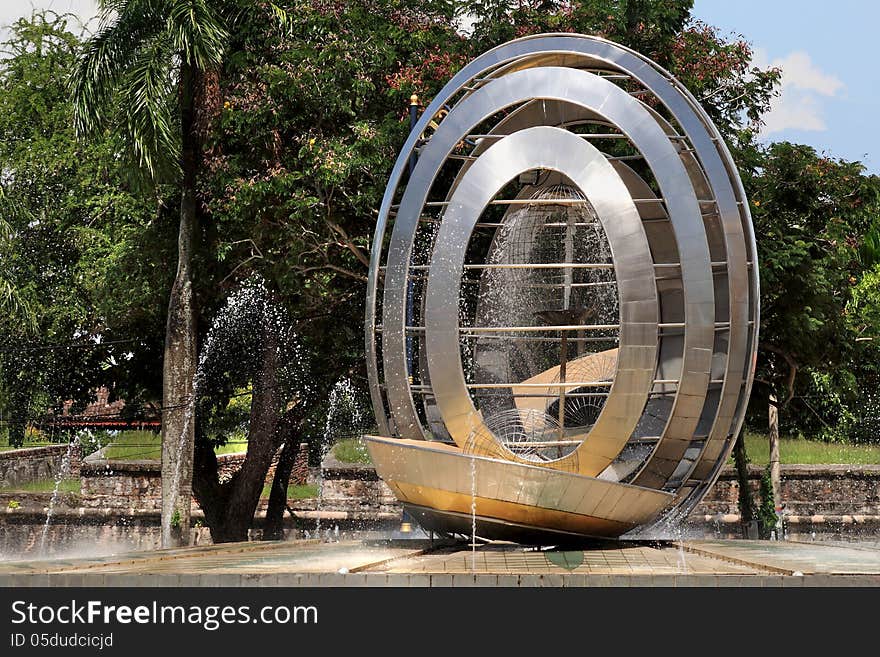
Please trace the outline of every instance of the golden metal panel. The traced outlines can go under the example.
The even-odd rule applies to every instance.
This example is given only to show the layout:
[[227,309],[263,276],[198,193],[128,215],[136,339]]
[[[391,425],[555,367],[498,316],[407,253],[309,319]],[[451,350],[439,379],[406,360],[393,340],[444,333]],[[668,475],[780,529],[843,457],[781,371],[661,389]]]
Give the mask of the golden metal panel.
[[[582,532],[586,535],[608,535],[595,533],[596,520],[611,521],[617,529],[634,523],[617,518],[613,508],[623,501],[626,517],[649,518],[671,503],[672,494],[575,474],[466,454],[448,446],[435,446],[425,441],[366,437],[367,446],[378,473],[402,501],[435,509],[470,513],[470,499],[482,500],[477,514],[510,522],[530,524],[525,518],[534,518],[545,512],[573,516],[551,527],[564,531]],[[462,510],[463,499],[468,499],[467,509]],[[588,529],[577,530],[578,522]],[[529,516],[522,508],[532,509]],[[472,465],[475,478],[471,479]]]
[[527,505],[480,497],[474,498],[470,495],[418,486],[401,482],[395,482],[397,488],[405,494],[409,502],[435,509],[465,514],[472,513],[472,504],[475,504],[477,515],[535,527],[581,534],[586,536],[607,537],[618,536],[634,528],[634,524]]

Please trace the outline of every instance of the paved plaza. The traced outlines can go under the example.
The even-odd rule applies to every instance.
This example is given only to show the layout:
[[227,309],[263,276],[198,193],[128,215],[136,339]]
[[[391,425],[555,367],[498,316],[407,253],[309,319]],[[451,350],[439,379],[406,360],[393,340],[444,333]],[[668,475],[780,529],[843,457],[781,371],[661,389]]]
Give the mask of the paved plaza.
[[880,548],[874,543],[762,541],[610,542],[582,550],[538,550],[505,543],[492,543],[473,547],[464,543],[442,543],[419,539],[400,540],[345,540],[331,543],[309,540],[268,543],[243,543],[86,558],[0,562],[0,586],[608,586],[880,586]]

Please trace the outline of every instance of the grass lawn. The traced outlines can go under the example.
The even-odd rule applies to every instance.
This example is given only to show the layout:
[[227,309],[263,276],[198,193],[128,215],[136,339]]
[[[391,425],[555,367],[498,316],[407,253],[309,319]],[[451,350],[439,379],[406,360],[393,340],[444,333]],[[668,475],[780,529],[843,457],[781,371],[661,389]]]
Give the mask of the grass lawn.
[[[815,441],[803,439],[781,437],[780,442],[780,460],[782,464],[880,464],[880,445],[853,445]],[[767,436],[763,434],[746,433],[746,447],[750,462],[756,465],[766,465],[769,461],[769,441]]]
[[52,443],[45,441],[37,441],[35,442],[27,441],[20,447],[9,446],[8,439],[5,435],[0,437],[0,452],[16,449],[42,447],[52,444]]
[[[161,441],[160,434],[148,431],[124,431],[114,438],[112,443],[105,448],[105,455],[108,459],[123,460],[161,460]],[[247,441],[235,441],[215,448],[216,455],[247,451]]]
[[[288,499],[307,499],[317,497],[318,491],[318,484],[293,485],[293,484],[288,487]],[[270,494],[271,484],[266,484],[263,488],[261,495],[261,498],[268,498]]]
[[343,463],[350,463],[371,464],[371,460],[366,446],[363,440],[358,438],[343,439],[333,446],[333,453],[336,459]]
[[[54,491],[55,483],[54,479],[42,479],[35,481],[26,483],[10,487],[0,488],[5,492],[10,491],[30,493],[50,493]],[[60,482],[59,489],[60,494],[74,493],[79,494],[81,491],[81,479],[64,479]]]

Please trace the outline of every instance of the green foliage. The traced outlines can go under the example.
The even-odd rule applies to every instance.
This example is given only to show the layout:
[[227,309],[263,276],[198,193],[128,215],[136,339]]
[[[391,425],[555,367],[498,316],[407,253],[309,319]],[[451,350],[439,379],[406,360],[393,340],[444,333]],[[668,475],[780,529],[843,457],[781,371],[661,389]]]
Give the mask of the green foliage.
[[[225,405],[221,403],[205,403],[200,406],[200,437],[208,439],[214,447],[217,454],[222,447],[233,445],[238,445],[237,451],[245,451],[252,399],[252,393],[250,388],[238,387],[231,392]],[[216,393],[209,396],[215,400],[219,398]]]
[[758,538],[769,539],[776,524],[775,503],[772,488],[769,466],[765,469],[759,485],[758,502],[756,503],[753,495],[748,472],[748,465],[750,461],[746,447],[745,434],[741,433],[737,440],[734,450],[734,460],[737,478],[738,490],[738,504],[743,525],[756,521],[758,525]]
[[801,421],[801,425],[806,428],[811,436],[827,442],[846,442],[851,436],[853,427],[857,419],[848,402],[858,398],[857,383],[852,373],[843,369],[833,372],[823,372],[812,370],[808,372],[810,380],[803,396],[799,398],[811,415]]
[[463,3],[468,14],[479,17],[473,27],[472,55],[511,39],[531,34],[554,32],[572,32],[599,36],[626,45],[671,71],[707,110],[725,138],[734,142],[739,140],[741,131],[752,132],[759,126],[761,115],[767,111],[780,79],[780,71],[776,69],[760,69],[752,65],[753,52],[750,44],[739,36],[725,37],[716,29],[689,17],[693,0],[672,0],[661,2],[649,0],[591,0],[576,2],[493,0],[478,0]]
[[751,45],[741,37],[727,40],[713,27],[696,20],[688,24],[671,42],[668,66],[677,78],[706,110],[723,136],[735,146],[744,138],[747,142],[761,125],[761,117],[769,108],[772,97],[776,95],[782,72],[778,69],[761,69],[752,65],[753,53]]
[[865,338],[880,334],[877,309],[876,272],[866,264],[864,246],[880,215],[880,178],[865,175],[861,163],[836,160],[816,153],[811,147],[778,142],[765,150],[752,146],[751,156],[744,151],[744,161],[755,164],[744,168],[758,244],[762,295],[762,322],[758,380],[764,383],[763,400],[769,387],[781,402],[780,423],[785,432],[819,436],[831,440],[853,440],[865,421],[858,419],[878,381],[878,344]]
[[181,525],[181,514],[179,509],[175,508],[170,519],[170,527],[174,529],[180,529]]
[[[124,431],[112,436],[103,445],[105,449],[104,454],[107,459],[114,460],[160,460],[162,452],[161,438],[159,434],[151,431]],[[216,455],[246,451],[247,443],[245,439],[238,437],[214,448]]]
[[122,365],[132,344],[95,347],[95,341],[112,342],[115,336],[96,294],[111,287],[104,274],[109,268],[102,255],[109,249],[121,249],[127,244],[119,227],[138,223],[151,214],[144,201],[125,187],[115,154],[115,143],[99,135],[83,145],[77,142],[72,127],[73,111],[65,78],[76,60],[80,40],[66,29],[66,18],[47,12],[14,23],[4,47],[7,57],[0,59],[0,167],[5,172],[0,185],[0,203],[4,217],[4,235],[0,243],[0,289],[13,289],[13,312],[0,314],[0,411],[8,421],[12,444],[21,444],[28,421],[67,398],[84,405],[94,387],[106,382],[114,389],[113,378],[107,370]]
[[[362,325],[364,289],[374,220],[397,149],[406,134],[405,113],[413,90],[429,99],[454,70],[442,63],[464,48],[464,41],[453,31],[446,2],[415,6],[400,2],[319,4],[287,2],[288,20],[282,28],[257,17],[242,20],[232,38],[219,80],[219,116],[207,145],[199,189],[206,213],[206,246],[201,266],[206,314],[215,314],[225,293],[256,271],[288,311],[307,354],[334,354],[311,371],[314,400],[324,399],[339,376],[352,375],[364,386]],[[315,402],[310,431],[316,440],[322,428],[326,407]]]
[[[288,493],[287,498],[294,500],[312,499],[318,496],[318,484],[304,484],[302,485],[290,484],[287,489]],[[271,490],[271,484],[265,484],[261,493],[261,498],[268,498]]]
[[472,37],[483,50],[516,38],[532,34],[552,32],[567,32],[597,35],[629,46],[662,63],[669,59],[669,46],[686,25],[693,2],[689,0],[670,0],[666,2],[652,2],[648,0],[591,0],[576,2],[539,0],[530,2],[514,0],[473,0],[462,3],[462,12],[478,18],[473,27]]
[[343,463],[347,463],[372,464],[369,453],[362,439],[358,438],[351,438],[342,440],[336,443],[332,449],[334,457],[339,461]]
[[[10,321],[19,323],[23,333],[35,330],[37,326],[36,316],[28,301],[2,269],[0,269],[0,311],[7,315]],[[13,229],[6,220],[0,217],[0,263],[10,257],[14,247],[14,238]],[[7,202],[0,187],[0,208],[4,209],[4,214],[8,213]]]
[[112,441],[114,436],[119,434],[117,431],[84,431],[77,434],[75,438],[79,441],[82,456],[84,457],[94,453],[101,449]]
[[[59,493],[65,495],[79,495],[81,492],[81,478],[66,478],[58,482],[51,478],[40,479],[14,486],[4,487],[0,487],[0,490],[30,493],[54,493],[56,486]],[[18,508],[16,501],[16,506],[12,506],[8,508]]]
[[741,522],[745,524],[753,521],[755,517],[755,505],[749,481],[748,472],[749,459],[746,447],[743,433],[740,433],[736,440],[733,453],[738,486],[738,504],[741,518]]
[[863,271],[860,277],[852,286],[849,299],[845,307],[845,311],[850,330],[855,335],[857,340],[874,343],[866,346],[876,350],[880,349],[880,324],[880,261],[870,268]]
[[833,160],[816,154],[813,148],[778,142],[770,147],[759,175],[751,178],[752,213],[758,236],[764,303],[768,316],[761,329],[770,343],[784,331],[803,365],[835,356],[826,347],[843,354],[852,338],[847,329],[845,308],[851,297],[850,289],[863,271],[858,257],[861,238],[872,224],[880,206],[880,181],[863,175],[862,164]]

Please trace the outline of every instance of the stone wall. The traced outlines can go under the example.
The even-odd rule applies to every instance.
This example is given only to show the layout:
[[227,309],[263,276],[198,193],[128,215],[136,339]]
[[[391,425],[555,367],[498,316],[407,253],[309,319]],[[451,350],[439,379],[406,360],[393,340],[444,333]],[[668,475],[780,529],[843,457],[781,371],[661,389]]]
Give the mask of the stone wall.
[[[86,458],[81,469],[83,506],[95,508],[110,508],[152,510],[161,510],[161,463],[157,461],[110,461],[97,458]],[[228,479],[242,466],[246,453],[231,453],[217,456],[218,470],[221,482]],[[275,454],[265,481],[270,484],[274,477],[279,454]]]
[[[161,498],[159,462],[106,463],[88,459],[82,465],[82,495],[66,494],[58,498],[46,543],[54,556],[158,548]],[[794,538],[819,534],[834,538],[850,538],[856,535],[877,536],[880,529],[880,466],[782,466],[787,537]],[[370,466],[335,463],[332,459],[325,462],[322,500],[319,506],[315,500],[290,501],[294,516],[285,513],[286,532],[313,530],[319,516],[326,527],[363,530],[394,529],[400,523],[400,507],[390,490]],[[42,537],[51,493],[6,493],[0,493],[0,555],[33,554]],[[689,533],[694,536],[740,537],[736,483],[734,470],[725,468],[713,490],[689,518]],[[193,540],[197,545],[211,542],[201,510],[193,509]],[[252,534],[258,536],[265,511],[265,501],[259,505]],[[750,469],[751,484],[756,491],[762,470],[756,467]]]
[[[837,465],[783,465],[781,469],[781,489],[785,515],[808,517],[827,516],[831,517],[862,516],[880,517],[880,465],[855,466]],[[329,458],[325,463],[322,502],[322,508],[355,511],[373,508],[384,512],[399,508],[393,494],[384,482],[380,480],[371,466],[338,463]],[[714,487],[696,508],[691,517],[700,519],[706,516],[738,515],[738,487],[734,468],[725,467]],[[751,466],[749,470],[750,482],[756,501],[763,468]]]
[[400,511],[400,506],[395,496],[388,486],[380,479],[372,466],[359,464],[344,464],[337,461],[332,456],[325,460],[322,475],[323,479],[321,487],[321,505],[323,509],[353,513],[373,512],[378,513],[392,513]]
[[[156,511],[129,513],[120,509],[102,509],[70,507],[66,505],[56,506],[50,525],[46,525],[46,507],[49,495],[44,494],[43,504],[34,507],[0,511],[0,559],[26,559],[38,554],[45,557],[81,557],[159,549],[161,541],[160,513]],[[191,534],[191,545],[211,544],[209,530],[197,523]],[[45,531],[47,540],[42,540]],[[196,514],[197,521],[202,517]]]
[[66,455],[70,452],[69,476],[75,478],[79,476],[81,459],[81,447],[77,444],[72,445],[60,444],[33,448],[16,449],[0,452],[0,488],[11,488],[35,481],[55,478],[61,470]]
[[83,507],[149,510],[161,510],[161,465],[159,461],[112,461],[87,459],[83,463],[81,470],[82,487],[81,492]]
[[[880,516],[880,466],[858,466],[828,465],[820,466],[786,465],[781,468],[782,499],[786,515],[801,516],[836,516],[857,515]],[[152,510],[161,509],[161,487],[160,466],[159,462],[112,462],[87,460],[82,465],[82,494],[84,506]],[[331,457],[323,464],[322,509],[352,512],[393,512],[400,509],[393,494],[371,466],[339,463]],[[738,515],[738,487],[734,469],[725,467],[713,488],[693,513],[691,517]],[[219,455],[221,472],[229,476],[241,465],[244,454]],[[750,481],[756,497],[762,472],[762,468],[751,466]],[[271,483],[274,472],[274,461],[266,482]]]
[[[880,465],[781,465],[781,496],[785,515],[800,516],[830,515],[835,516],[869,515],[880,516]],[[725,467],[713,488],[694,511],[694,516],[738,514],[738,485],[734,468]],[[750,484],[756,501],[763,468],[750,465],[749,472]]]
[[[880,526],[880,466],[818,466],[789,465],[781,467],[785,522],[803,532],[835,530],[843,535]],[[82,495],[66,495],[59,502],[61,515],[87,514],[90,518],[96,513],[105,515],[92,518],[93,522],[113,524],[121,519],[149,515],[157,517],[161,508],[161,482],[159,461],[107,462],[89,457],[81,466]],[[295,525],[304,526],[320,517],[336,520],[355,520],[367,523],[385,521],[399,516],[401,508],[391,491],[371,466],[339,463],[331,458],[324,462],[321,504],[313,500],[290,501],[296,516]],[[725,468],[715,486],[690,517],[688,523],[700,532],[711,526],[716,531],[738,532],[737,482],[732,468]],[[27,515],[44,518],[49,494],[8,493],[0,496],[0,503],[8,521]],[[229,475],[240,466],[243,455],[233,454],[219,457],[221,468]],[[757,494],[762,468],[751,467],[749,481]],[[258,517],[265,512],[264,500],[259,506]],[[200,514],[196,507],[194,518]]]
[[[241,467],[246,457],[246,452],[240,452],[236,453],[217,455],[218,470],[220,481],[226,481]],[[272,483],[280,454],[280,449],[273,457],[266,478],[266,483]]]
[[[53,494],[52,492],[35,492],[5,491],[0,493],[0,513],[5,512],[9,513],[19,511],[41,514],[45,518],[46,511],[50,504]],[[78,508],[80,504],[80,496],[76,493],[60,493],[56,499],[56,508]]]

